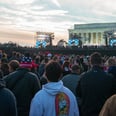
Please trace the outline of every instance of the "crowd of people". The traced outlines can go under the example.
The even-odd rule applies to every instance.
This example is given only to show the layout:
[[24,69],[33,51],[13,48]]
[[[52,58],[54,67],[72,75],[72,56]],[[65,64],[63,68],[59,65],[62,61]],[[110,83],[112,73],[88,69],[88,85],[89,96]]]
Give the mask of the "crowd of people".
[[116,56],[104,56],[98,52],[95,52],[90,55],[76,55],[72,54],[68,55],[62,54],[51,54],[50,52],[46,53],[41,52],[34,54],[28,52],[24,53],[20,53],[12,50],[12,55],[6,54],[4,51],[0,50],[0,108],[0,116],[9,116],[7,115],[16,116],[115,116],[116,114],[116,60]]

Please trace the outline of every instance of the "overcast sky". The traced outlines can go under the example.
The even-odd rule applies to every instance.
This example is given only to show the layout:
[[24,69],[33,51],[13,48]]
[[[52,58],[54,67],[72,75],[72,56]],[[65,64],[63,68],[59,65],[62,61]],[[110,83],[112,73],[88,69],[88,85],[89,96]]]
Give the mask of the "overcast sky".
[[36,31],[40,31],[55,32],[55,36],[54,43],[57,43],[58,40],[63,39],[68,40],[68,29],[73,28],[74,24],[97,23],[116,22],[116,0],[0,0],[0,42],[6,42],[10,41],[17,42],[22,45],[22,44],[26,45],[30,45],[30,46],[35,44],[34,35]]

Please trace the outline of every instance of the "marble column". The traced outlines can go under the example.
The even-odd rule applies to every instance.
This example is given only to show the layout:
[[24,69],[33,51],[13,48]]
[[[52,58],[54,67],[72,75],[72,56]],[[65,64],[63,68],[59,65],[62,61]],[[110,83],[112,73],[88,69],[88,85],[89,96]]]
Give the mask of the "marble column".
[[91,36],[90,45],[93,45],[93,33],[91,33]]
[[89,40],[88,42],[89,37],[89,33],[86,33],[86,44],[89,44]]
[[91,40],[91,33],[89,31],[88,36],[88,46],[90,44]]
[[101,32],[98,32],[98,44],[99,46],[102,42],[101,43],[102,38],[101,40],[102,35],[101,37]]

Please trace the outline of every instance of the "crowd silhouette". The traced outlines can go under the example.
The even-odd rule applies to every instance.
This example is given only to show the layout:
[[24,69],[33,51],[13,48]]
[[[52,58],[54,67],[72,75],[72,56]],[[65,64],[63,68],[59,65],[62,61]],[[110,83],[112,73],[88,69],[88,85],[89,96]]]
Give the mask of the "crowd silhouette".
[[[112,115],[107,115],[109,114],[106,108],[110,109],[110,106],[107,106],[109,100],[112,96],[116,94],[116,55],[111,56],[102,54],[96,50],[92,53],[87,55],[81,54],[75,54],[53,53],[45,51],[32,52],[28,51],[24,51],[18,52],[20,51],[5,52],[4,50],[0,50],[0,89],[1,94],[0,95],[1,100],[0,116],[8,116],[8,114],[12,116],[62,116],[104,116],[115,116],[115,111],[111,110],[110,111]],[[111,103],[115,108],[116,102],[113,103],[110,99]],[[9,106],[5,103],[8,102]]]

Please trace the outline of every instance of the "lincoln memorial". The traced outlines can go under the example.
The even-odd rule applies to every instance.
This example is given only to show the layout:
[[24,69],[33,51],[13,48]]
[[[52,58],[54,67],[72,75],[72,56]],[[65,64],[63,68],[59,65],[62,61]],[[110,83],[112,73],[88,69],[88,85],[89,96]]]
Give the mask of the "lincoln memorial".
[[70,29],[68,30],[69,32],[69,39],[70,39],[75,36],[80,37],[81,40],[83,45],[106,45],[104,35],[104,33],[108,31],[112,31],[116,30],[116,23],[92,23],[90,24],[74,24],[74,29]]

